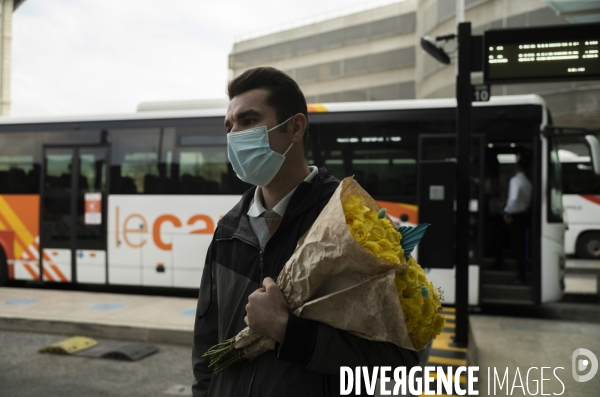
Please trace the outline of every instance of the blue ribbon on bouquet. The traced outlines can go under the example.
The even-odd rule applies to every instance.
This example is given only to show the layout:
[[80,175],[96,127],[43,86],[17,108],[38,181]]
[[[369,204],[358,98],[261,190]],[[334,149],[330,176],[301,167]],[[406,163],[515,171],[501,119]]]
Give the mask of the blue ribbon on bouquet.
[[[394,229],[402,235],[401,245],[404,251],[405,259],[407,259],[412,252],[416,246],[421,240],[430,224],[428,223],[422,223],[415,227],[409,226],[400,226]],[[378,213],[378,218],[383,219],[387,214],[387,210],[383,207]]]

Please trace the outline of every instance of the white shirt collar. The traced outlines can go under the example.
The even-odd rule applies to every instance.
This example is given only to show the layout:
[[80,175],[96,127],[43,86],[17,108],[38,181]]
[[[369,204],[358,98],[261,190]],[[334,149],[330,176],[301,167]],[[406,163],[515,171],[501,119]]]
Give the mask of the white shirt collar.
[[[257,187],[247,215],[253,217],[259,217],[266,211],[268,211],[264,208],[263,201],[264,201],[261,187]],[[297,187],[296,187],[282,199],[279,203],[275,205],[272,211],[283,217],[288,205],[291,198]],[[311,183],[318,173],[318,168],[315,166],[308,166],[311,171],[309,175],[302,181],[304,182]]]

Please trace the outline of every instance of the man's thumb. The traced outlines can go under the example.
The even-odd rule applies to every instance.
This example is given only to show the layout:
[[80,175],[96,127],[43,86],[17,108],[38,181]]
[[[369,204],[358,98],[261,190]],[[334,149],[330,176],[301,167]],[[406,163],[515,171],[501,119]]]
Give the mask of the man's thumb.
[[263,286],[267,291],[272,288],[275,287],[279,288],[272,278],[268,277],[266,277],[263,281]]

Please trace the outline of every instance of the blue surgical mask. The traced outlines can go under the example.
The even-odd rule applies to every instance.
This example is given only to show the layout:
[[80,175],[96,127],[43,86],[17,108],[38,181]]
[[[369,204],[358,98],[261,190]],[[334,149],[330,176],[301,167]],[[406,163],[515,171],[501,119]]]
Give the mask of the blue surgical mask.
[[286,157],[285,156],[294,144],[292,143],[285,153],[281,154],[272,150],[269,143],[269,132],[288,122],[292,117],[282,123],[270,129],[264,126],[227,134],[228,150],[228,157],[237,176],[243,181],[261,187],[268,185],[276,175],[281,167]]

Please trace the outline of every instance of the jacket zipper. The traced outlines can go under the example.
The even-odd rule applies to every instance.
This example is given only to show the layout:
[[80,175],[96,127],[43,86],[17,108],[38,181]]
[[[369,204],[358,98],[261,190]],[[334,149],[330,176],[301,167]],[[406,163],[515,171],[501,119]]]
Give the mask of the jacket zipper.
[[[251,376],[250,381],[248,387],[247,397],[251,397],[251,392],[257,368],[258,358],[256,358],[254,362]],[[260,249],[260,258],[259,265],[260,273],[259,286],[262,286],[262,282],[264,269],[264,251]],[[215,239],[215,241],[221,241],[237,239],[254,247],[257,248],[256,245],[249,241],[238,236],[234,236],[226,238]]]
[[[259,263],[260,275],[259,281],[258,283],[260,287],[262,287],[264,267],[264,251],[266,247],[271,240],[273,236],[277,231],[280,228],[278,227],[269,239],[262,250],[260,250],[260,259]],[[254,379],[257,368],[258,362],[258,358],[256,358],[254,364],[252,373],[248,388],[248,392],[247,397],[250,397]],[[243,241],[245,240],[239,239]],[[254,244],[249,243],[252,245]]]
[[260,253],[260,258],[259,267],[260,271],[259,286],[262,286],[263,277],[264,265],[264,260],[263,262],[264,255],[264,251],[261,250]]
[[[258,284],[261,288],[263,279],[264,271],[264,249],[260,251],[260,258],[259,262],[260,276]],[[251,392],[257,368],[258,362],[258,358],[256,358],[254,363],[250,381],[248,386],[248,390],[247,397],[251,397]],[[237,239],[254,247],[259,248],[251,242],[240,237],[236,236],[231,236],[233,237],[225,238],[215,239],[215,241],[221,241],[228,240]],[[280,227],[279,226],[271,236],[265,245],[265,249],[269,242]]]

